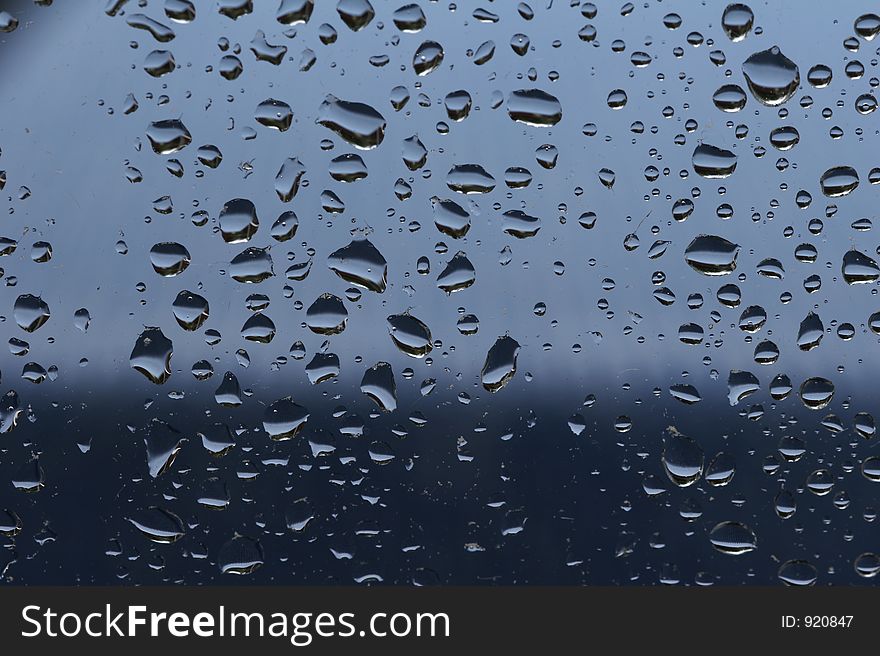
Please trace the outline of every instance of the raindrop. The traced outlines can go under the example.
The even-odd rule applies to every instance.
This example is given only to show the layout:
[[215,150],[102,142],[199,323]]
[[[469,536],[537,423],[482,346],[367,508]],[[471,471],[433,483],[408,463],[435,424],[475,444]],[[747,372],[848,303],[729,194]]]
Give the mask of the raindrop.
[[800,82],[799,71],[797,65],[785,56],[776,45],[769,49],[755,53],[745,60],[742,70],[751,92],[759,102],[769,106],[777,106],[786,102],[796,91]]
[[147,379],[156,384],[161,384],[168,380],[171,374],[170,362],[173,352],[173,343],[162,332],[160,328],[154,327],[147,327],[138,337],[129,358],[130,366],[144,375]]
[[748,553],[757,548],[757,539],[753,531],[747,526],[739,522],[731,521],[727,521],[717,524],[711,531],[709,537],[714,548],[719,552],[730,555],[740,555]]
[[507,385],[516,373],[517,356],[521,345],[514,339],[508,336],[503,336],[498,338],[488,352],[481,373],[481,382],[484,388],[492,393],[497,392]]

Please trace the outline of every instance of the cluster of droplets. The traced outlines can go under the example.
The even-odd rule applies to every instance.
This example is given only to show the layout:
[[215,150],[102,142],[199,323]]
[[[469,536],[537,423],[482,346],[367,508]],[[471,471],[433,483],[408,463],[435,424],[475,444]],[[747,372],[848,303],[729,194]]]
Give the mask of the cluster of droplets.
[[[831,370],[823,357],[833,336],[844,342],[880,335],[880,311],[870,308],[880,270],[867,238],[873,220],[854,218],[849,248],[836,250],[825,225],[840,224],[838,203],[861,200],[880,182],[880,169],[820,158],[820,172],[793,190],[785,177],[769,203],[747,187],[813,163],[796,159],[805,148],[825,149],[807,120],[815,99],[842,88],[834,109],[822,109],[822,118],[850,125],[864,148],[876,102],[876,56],[858,56],[880,32],[880,17],[868,12],[855,18],[841,58],[829,48],[814,53],[825,61],[793,61],[760,23],[772,20],[739,3],[716,7],[706,36],[676,12],[650,18],[661,34],[634,47],[611,29],[604,6],[578,1],[540,11],[527,3],[471,9],[418,1],[391,8],[363,0],[281,0],[268,22],[252,0],[135,2],[108,0],[104,13],[135,38],[131,64],[160,94],[131,92],[119,101],[126,127],[136,138],[136,155],[124,161],[123,181],[137,191],[145,181],[169,188],[147,210],[158,217],[175,215],[174,199],[192,191],[194,233],[147,216],[150,244],[116,241],[116,254],[141,261],[154,278],[138,280],[135,291],[158,290],[169,300],[158,312],[150,303],[130,341],[126,384],[181,400],[187,383],[209,387],[211,403],[191,420],[168,413],[124,425],[143,447],[143,471],[131,477],[151,501],[126,505],[125,522],[155,545],[186,544],[186,557],[209,560],[221,574],[252,574],[276,555],[263,549],[278,527],[262,518],[228,532],[210,553],[188,541],[200,524],[177,506],[179,476],[201,476],[193,491],[199,509],[222,511],[239,502],[229,488],[275,466],[291,473],[278,487],[289,501],[280,532],[315,541],[322,512],[319,490],[344,489],[342,503],[384,508],[388,488],[409,486],[430,446],[404,438],[429,423],[455,462],[473,463],[490,417],[515,413],[533,439],[574,440],[572,451],[618,439],[620,469],[642,475],[619,506],[624,515],[640,503],[654,513],[676,506],[686,540],[696,534],[710,555],[754,557],[772,548],[775,576],[786,585],[809,585],[821,579],[821,564],[805,550],[787,554],[782,532],[809,509],[850,509],[849,485],[880,482],[880,460],[863,446],[875,437],[875,419],[846,389],[844,365]],[[644,350],[650,325],[678,325],[674,352],[661,332],[647,360],[698,354],[707,381],[686,370],[676,382],[651,378],[667,370],[644,368],[653,396],[694,413],[710,401],[728,418],[693,429],[644,430],[637,408],[578,389],[584,401],[567,420],[547,417],[537,404],[560,387],[540,365],[563,327],[580,322],[593,281],[602,289],[594,306],[607,321],[622,321],[623,348]],[[221,35],[205,73],[228,94],[228,128],[244,146],[206,129],[194,109],[172,112],[169,86],[194,70],[175,47],[193,25],[218,18],[248,30],[244,43]],[[360,85],[322,84],[320,96],[295,92],[286,77],[293,66],[302,75],[337,75],[343,46],[363,53],[387,91],[387,104],[376,103]],[[563,40],[581,48],[578,59],[604,49],[628,63],[613,84],[574,96],[564,87]],[[544,299],[525,308],[515,289],[494,287],[515,260],[524,270],[546,264],[549,283],[582,280],[568,307],[548,309]],[[27,355],[29,334],[65,319],[61,311],[33,290],[14,299],[11,355]],[[506,545],[526,530],[527,514],[504,501],[514,487],[506,465],[491,470],[506,489],[484,504],[493,511],[493,538]],[[647,149],[643,180],[598,156],[600,139]],[[712,83],[677,74],[692,100],[673,107],[668,49],[679,68],[697,52]],[[223,335],[219,327],[239,310],[236,292],[223,294],[202,275],[206,270],[249,291],[238,335]],[[27,406],[11,388],[0,400],[0,433],[13,432]],[[39,492],[46,483],[37,456],[28,458],[12,483],[21,492]],[[452,148],[445,142],[492,114],[497,136]],[[763,476],[769,513],[736,488],[748,467]],[[234,110],[251,73],[273,79],[243,116]],[[594,254],[582,262],[542,261],[558,240]],[[35,385],[58,378],[60,368],[27,361],[20,378]],[[859,578],[880,573],[880,556],[861,550],[850,559]],[[840,322],[825,305],[834,294],[853,294],[853,319]],[[732,426],[741,420],[762,426],[763,443],[737,444]],[[0,516],[0,535],[16,537],[28,516],[10,509]],[[586,318],[576,334],[598,347],[611,331]],[[479,408],[472,438],[455,422],[455,405]],[[291,333],[295,340],[260,373],[251,364]],[[352,560],[354,551],[329,528],[324,533],[336,561]],[[636,550],[633,524],[622,520],[616,558]],[[29,242],[32,263],[52,261],[53,245],[41,239]],[[765,240],[783,219],[782,237],[800,242],[782,254]],[[213,174],[260,181],[245,192],[212,182]],[[625,2],[612,17],[624,26],[648,8]],[[389,204],[385,216],[364,216],[363,193]],[[440,29],[451,17],[469,27],[467,44]],[[487,335],[479,316],[501,315],[508,329]],[[370,518],[353,530],[356,542],[384,531]],[[852,437],[832,454],[820,431]],[[569,29],[549,40],[539,23],[548,18]],[[74,327],[86,333],[92,315],[72,308]],[[467,67],[485,87],[455,82],[460,67]],[[0,258],[16,253],[20,239],[1,237]],[[653,269],[647,282],[633,279],[644,267],[627,264],[640,256]],[[353,577],[358,583],[383,580],[366,564]],[[19,20],[0,11],[0,32],[15,32]],[[352,333],[383,338],[350,351]],[[437,117],[433,130],[409,119],[420,111]],[[651,573],[667,584],[677,582],[676,566]],[[485,537],[464,544],[467,554],[484,553]],[[155,101],[157,113],[142,121],[142,100]],[[566,564],[590,574],[584,558],[572,555]],[[354,394],[341,391],[349,369],[354,370]],[[755,289],[777,285],[778,304]],[[721,577],[700,571],[696,583],[708,585]],[[827,133],[832,143],[848,133],[833,125]],[[284,144],[285,156],[275,158],[267,142]],[[499,169],[491,147],[512,160]],[[634,288],[650,290],[643,301],[626,295]],[[874,508],[863,503],[863,521],[875,521]],[[301,474],[317,489],[299,494]],[[586,145],[568,142],[575,124]],[[208,456],[192,473],[199,445]],[[580,340],[570,346],[572,358],[586,351]],[[547,332],[531,330],[531,320],[546,321]],[[804,281],[791,291],[783,286],[802,273]],[[652,535],[649,544],[659,551],[666,542]],[[205,354],[183,364],[181,352]],[[375,471],[400,468],[385,481]],[[699,123],[691,104],[709,112]],[[151,547],[159,564],[167,547]],[[705,319],[676,319],[703,310]],[[421,568],[413,581],[432,579]],[[287,365],[302,361],[301,376]],[[430,280],[430,298],[418,283]]]

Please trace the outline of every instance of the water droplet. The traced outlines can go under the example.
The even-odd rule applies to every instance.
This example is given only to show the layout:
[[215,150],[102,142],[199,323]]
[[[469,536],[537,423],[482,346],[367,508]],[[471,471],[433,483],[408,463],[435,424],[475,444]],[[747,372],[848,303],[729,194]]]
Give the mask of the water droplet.
[[474,284],[476,277],[474,266],[463,251],[458,251],[437,278],[437,287],[449,294],[465,289]]
[[293,113],[289,105],[282,101],[270,98],[263,101],[256,108],[254,117],[256,121],[262,125],[284,132],[290,127],[293,119]]
[[445,199],[441,199],[435,196],[431,198],[434,216],[434,223],[439,231],[452,237],[457,239],[465,236],[470,228],[470,214],[460,205],[453,200]]
[[220,549],[217,559],[220,570],[223,574],[242,575],[249,575],[263,565],[264,559],[264,552],[259,541],[245,536],[236,534],[233,538],[226,542]]
[[25,294],[17,297],[13,307],[13,315],[18,326],[23,330],[27,332],[34,332],[47,322],[51,315],[48,304],[41,297],[30,294]]
[[785,584],[789,586],[811,586],[816,582],[818,575],[817,569],[807,561],[803,560],[789,560],[782,564],[779,569],[777,575],[780,580]]
[[800,82],[799,70],[796,64],[786,57],[776,45],[771,48],[751,55],[743,64],[742,69],[750,90],[758,101],[769,106],[778,106],[790,99],[797,89]]
[[179,325],[186,330],[194,331],[201,327],[207,319],[209,315],[209,305],[207,299],[197,294],[183,289],[177,296],[172,305],[172,310],[175,318]]
[[692,156],[692,162],[694,170],[698,175],[708,179],[722,179],[728,177],[735,171],[737,164],[737,157],[733,152],[708,144],[700,144],[695,149]]
[[748,553],[757,548],[757,539],[752,529],[742,523],[733,521],[726,521],[718,524],[711,530],[709,537],[714,548],[722,553],[730,555],[740,555]]
[[815,410],[823,409],[829,405],[834,395],[834,386],[832,382],[827,379],[820,377],[812,377],[805,380],[800,387],[800,396],[803,403],[806,407]]
[[664,447],[662,455],[662,464],[669,479],[678,486],[687,487],[698,481],[702,473],[704,461],[704,454],[702,449],[693,439],[683,435],[671,427],[664,439]]
[[427,355],[433,348],[430,329],[422,321],[408,313],[387,316],[389,333],[396,346],[404,353],[413,357],[421,358]]
[[700,235],[693,239],[685,250],[685,258],[687,263],[696,271],[705,275],[713,276],[730,274],[735,270],[737,256],[740,246],[721,237],[712,235]]
[[249,247],[234,257],[230,263],[230,272],[233,279],[242,283],[254,284],[261,282],[274,275],[272,260],[267,248]]
[[488,352],[481,373],[481,383],[486,390],[494,393],[499,391],[508,384],[516,372],[517,356],[520,350],[520,344],[514,339],[508,336],[498,337]]
[[154,245],[149,252],[150,261],[157,274],[167,277],[175,276],[183,272],[190,265],[191,257],[187,249],[182,245],[176,242],[162,242]]
[[274,183],[274,188],[280,200],[285,203],[291,201],[296,195],[299,189],[301,180],[306,171],[305,167],[298,158],[286,158],[276,175]]
[[183,521],[175,514],[163,508],[153,506],[137,513],[132,517],[127,518],[130,523],[153,542],[163,544],[170,544],[180,539],[185,533]]
[[383,412],[393,412],[397,407],[397,396],[396,385],[392,368],[387,362],[380,362],[365,371],[362,379],[360,388],[362,392],[374,401]]
[[505,233],[517,238],[522,239],[535,236],[541,228],[541,219],[527,214],[519,210],[510,210],[503,213],[502,218],[503,218],[502,227]]
[[829,197],[839,197],[844,196],[852,192],[859,185],[859,178],[857,173],[852,167],[846,166],[839,166],[828,169],[820,178],[820,183],[823,194]]
[[314,0],[282,0],[276,12],[276,20],[283,25],[294,25],[308,22],[312,14],[314,7]]
[[344,280],[375,292],[382,293],[386,290],[387,268],[387,262],[378,249],[367,239],[355,239],[346,246],[334,251],[328,258],[328,267]]
[[221,209],[218,220],[221,234],[225,242],[232,244],[246,242],[256,233],[259,223],[254,204],[248,199],[236,198],[225,203]]
[[160,328],[154,327],[147,327],[138,337],[131,353],[129,361],[132,368],[146,376],[148,380],[156,384],[162,384],[170,377],[171,373],[170,363],[173,352],[173,343],[162,332]]
[[557,98],[539,89],[522,89],[511,92],[508,101],[508,114],[512,120],[529,125],[539,127],[551,126],[556,124],[562,119],[562,106]]
[[733,84],[725,84],[716,91],[713,96],[713,101],[716,107],[725,112],[737,112],[741,110],[746,106],[747,98],[745,91],[739,85]]
[[752,11],[748,6],[738,3],[727,5],[722,15],[722,27],[730,40],[736,42],[744,40],[752,28],[754,20],[754,15]]
[[451,190],[466,194],[479,194],[491,192],[495,187],[495,180],[482,166],[475,164],[464,164],[454,166],[449,170],[446,180],[448,186]]
[[321,125],[333,131],[353,146],[363,149],[369,149],[374,148],[380,144],[384,138],[386,123],[382,115],[369,105],[363,103],[341,100],[329,94],[320,106],[317,122]]
[[339,0],[336,8],[339,15],[343,22],[353,31],[357,31],[362,29],[369,24],[375,16],[375,12],[369,0]]
[[867,255],[855,249],[851,249],[844,254],[842,262],[842,274],[845,281],[850,285],[867,283],[872,282],[880,278],[880,267],[877,262]]
[[300,432],[307,422],[310,415],[305,408],[297,404],[289,397],[285,397],[274,402],[266,408],[262,424],[264,429],[271,439],[279,441],[292,439]]
[[417,75],[424,76],[430,73],[440,66],[444,58],[444,51],[441,45],[437,41],[427,40],[418,47],[413,56],[412,66]]
[[876,14],[870,13],[859,16],[854,23],[854,30],[857,35],[869,41],[873,39],[880,31],[880,17]]
[[174,153],[181,150],[191,143],[192,137],[185,125],[178,119],[170,119],[150,123],[146,133],[154,153],[166,155]]
[[341,299],[334,295],[325,292],[317,298],[308,309],[306,315],[306,323],[313,332],[326,335],[338,334],[345,329],[348,313]]

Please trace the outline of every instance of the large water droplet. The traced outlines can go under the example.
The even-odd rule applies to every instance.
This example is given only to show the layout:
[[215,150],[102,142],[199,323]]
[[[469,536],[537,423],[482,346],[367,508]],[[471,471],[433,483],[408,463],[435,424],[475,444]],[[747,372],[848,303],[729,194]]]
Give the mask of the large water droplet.
[[413,357],[421,358],[427,355],[432,349],[431,332],[427,325],[417,318],[408,313],[392,315],[387,317],[389,333],[396,346],[403,352]]
[[249,199],[237,198],[226,202],[220,211],[218,221],[221,234],[225,242],[234,244],[248,241],[256,232],[259,226],[259,222],[254,204]]
[[664,447],[661,460],[665,471],[669,479],[675,484],[681,487],[686,487],[695,483],[701,477],[704,461],[704,453],[702,449],[693,439],[683,435],[673,428],[670,427],[664,440]]
[[363,103],[341,100],[329,94],[322,103],[319,109],[318,123],[336,133],[352,145],[362,149],[370,149],[380,145],[384,137],[386,122],[382,115],[371,106]]
[[161,328],[153,327],[148,327],[138,336],[130,356],[130,366],[144,375],[152,382],[156,384],[162,384],[170,377],[171,373],[170,363],[173,352],[173,342],[162,333]]
[[517,357],[520,349],[520,344],[514,339],[508,336],[500,336],[488,351],[481,373],[481,382],[484,388],[493,393],[499,391],[510,382],[516,372]]
[[856,171],[852,167],[846,166],[839,166],[828,169],[820,178],[820,183],[823,194],[829,197],[837,197],[844,196],[852,192],[859,184],[859,177]]
[[845,281],[850,285],[867,283],[876,281],[880,276],[880,267],[875,260],[863,253],[855,249],[851,249],[844,254],[842,262],[842,274]]
[[23,330],[27,332],[34,332],[49,320],[51,313],[48,305],[41,297],[30,294],[25,294],[17,297],[13,307],[13,315],[18,326]]
[[346,246],[334,251],[328,258],[328,267],[344,280],[375,292],[382,293],[386,290],[387,262],[378,249],[367,239],[357,239],[352,241]]
[[713,528],[709,535],[710,541],[715,549],[722,553],[730,555],[741,555],[754,550],[757,546],[757,540],[753,531],[747,526],[739,522],[731,521],[726,521],[718,524]]
[[700,144],[695,149],[692,156],[692,164],[695,172],[702,177],[710,179],[722,179],[728,177],[735,171],[737,164],[737,157],[733,152],[708,144]]
[[475,282],[476,276],[474,267],[463,251],[458,251],[437,278],[437,287],[449,294],[468,288]]
[[267,407],[263,419],[263,428],[272,440],[290,440],[297,435],[305,425],[309,417],[309,412],[303,407],[297,404],[289,397],[285,397],[274,402]]
[[508,113],[511,119],[529,125],[540,127],[556,125],[562,119],[562,106],[557,98],[539,89],[523,89],[512,92],[508,100]]
[[365,371],[360,386],[361,391],[374,401],[383,412],[393,412],[397,407],[397,400],[396,385],[392,368],[387,362],[380,362]]
[[739,251],[739,246],[719,236],[709,235],[700,235],[693,239],[685,250],[685,260],[693,269],[703,274],[712,276],[729,274],[735,270],[737,255]]
[[152,148],[158,154],[169,154],[177,152],[181,150],[191,143],[193,137],[180,119],[169,119],[151,123],[148,128],[146,133]]
[[771,48],[754,54],[743,62],[742,70],[751,91],[758,101],[769,106],[778,106],[790,99],[797,89],[800,82],[799,70],[796,64],[786,57],[776,45]]
[[722,27],[730,40],[736,42],[743,40],[751,30],[754,20],[754,15],[751,9],[746,5],[739,3],[727,5],[722,15]]
[[172,310],[175,318],[179,325],[186,330],[194,331],[201,327],[207,319],[209,315],[209,305],[207,299],[200,295],[183,289],[177,296],[172,305]]

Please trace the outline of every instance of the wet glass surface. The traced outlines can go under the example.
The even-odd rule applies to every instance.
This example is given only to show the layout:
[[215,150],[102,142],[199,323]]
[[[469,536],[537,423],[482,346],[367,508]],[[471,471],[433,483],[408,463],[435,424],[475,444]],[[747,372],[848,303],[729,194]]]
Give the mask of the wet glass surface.
[[880,179],[876,106],[880,21],[869,3],[707,3],[457,2],[111,0],[105,3],[11,2],[1,16],[0,170],[6,214],[0,228],[0,317],[8,346],[0,356],[0,571],[9,583],[221,583],[868,584],[880,569],[876,520],[880,474],[875,425],[880,317],[878,247],[873,231]]

